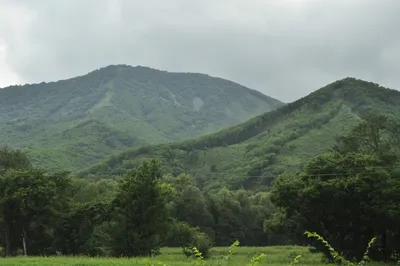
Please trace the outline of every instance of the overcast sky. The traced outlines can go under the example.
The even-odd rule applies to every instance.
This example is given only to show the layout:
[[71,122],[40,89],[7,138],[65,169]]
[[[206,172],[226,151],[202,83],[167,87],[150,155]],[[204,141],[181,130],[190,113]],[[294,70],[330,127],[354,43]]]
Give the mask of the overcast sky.
[[306,95],[314,90],[335,80],[350,76],[376,82],[395,89],[400,88],[400,0],[97,0],[0,0],[0,88],[11,84],[32,83],[63,79],[84,74],[98,68],[111,64],[141,65],[169,71],[199,72],[232,80],[284,101],[291,101]]

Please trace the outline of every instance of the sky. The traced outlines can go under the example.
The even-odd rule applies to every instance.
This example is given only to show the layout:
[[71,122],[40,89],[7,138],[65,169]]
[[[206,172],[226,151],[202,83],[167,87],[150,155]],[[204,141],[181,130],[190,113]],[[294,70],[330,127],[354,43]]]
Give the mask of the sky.
[[175,72],[198,72],[229,79],[286,102],[295,100],[333,81],[347,77],[354,77],[375,82],[394,89],[400,88],[400,0],[170,0],[0,0],[0,87],[16,84],[47,82],[74,77],[111,64],[140,65]]

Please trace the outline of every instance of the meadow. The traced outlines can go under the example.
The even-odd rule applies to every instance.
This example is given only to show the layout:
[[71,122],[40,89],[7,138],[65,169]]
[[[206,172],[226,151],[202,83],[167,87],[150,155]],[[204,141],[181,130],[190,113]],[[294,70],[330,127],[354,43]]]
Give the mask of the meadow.
[[[217,247],[212,249],[210,258],[203,260],[203,262],[184,256],[180,248],[165,248],[161,249],[161,254],[152,258],[102,258],[80,257],[66,257],[62,256],[56,257],[27,257],[5,258],[0,258],[0,265],[5,266],[12,266],[16,265],[29,266],[92,266],[96,265],[100,266],[113,265],[127,266],[128,265],[148,266],[152,265],[156,266],[169,265],[237,265],[245,266],[250,265],[269,265],[273,266],[288,265],[297,265],[301,266],[312,265],[329,265],[323,261],[322,254],[317,254],[311,253],[307,247],[291,246],[273,246],[268,247],[239,247],[235,250],[233,255],[229,257],[229,247]],[[262,253],[266,255],[264,260],[258,263],[252,263],[252,259],[257,257]],[[386,264],[371,263],[368,265],[384,265]],[[295,258],[299,255],[301,256],[295,264]]]

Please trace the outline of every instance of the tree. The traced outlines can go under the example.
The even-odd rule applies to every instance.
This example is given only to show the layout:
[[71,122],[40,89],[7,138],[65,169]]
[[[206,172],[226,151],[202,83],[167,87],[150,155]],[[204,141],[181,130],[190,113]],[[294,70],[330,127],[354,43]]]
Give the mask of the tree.
[[13,169],[15,170],[22,169],[27,169],[31,167],[31,163],[27,157],[26,153],[21,150],[17,149],[12,149],[7,146],[2,146],[4,147],[0,147],[0,175],[4,175],[6,171]]
[[268,245],[270,239],[263,229],[264,220],[275,211],[268,203],[269,199],[261,194],[254,194],[254,192],[242,189],[235,191],[231,191],[226,188],[216,191],[212,191],[207,194],[208,208],[214,219],[214,225],[213,227],[215,234],[214,242],[218,245],[225,246],[237,240],[246,245],[254,246],[259,245]]
[[[295,238],[301,239],[300,235],[306,230],[314,231],[325,237],[336,248],[344,252],[347,258],[361,258],[369,240],[376,235],[381,235],[384,240],[389,232],[393,236],[398,233],[399,212],[400,202],[395,200],[399,198],[399,179],[394,177],[393,173],[398,160],[396,153],[398,142],[396,137],[397,125],[389,122],[385,116],[370,116],[348,135],[341,138],[341,142],[336,146],[332,152],[318,156],[310,161],[303,172],[296,175],[284,174],[277,179],[272,190],[272,202],[283,210],[282,214],[269,221],[270,227],[279,226]],[[326,252],[323,247],[318,247]]]
[[[55,235],[53,244],[56,250],[63,254],[82,255],[91,255],[91,256],[106,255],[102,248],[104,245],[108,245],[109,236],[107,230],[109,228],[108,224],[111,220],[109,209],[110,206],[108,202],[86,202],[88,203],[78,204],[69,210],[65,210],[60,217],[59,221],[55,227]],[[94,235],[95,231],[100,228],[101,230],[100,234]]]
[[170,208],[171,216],[182,222],[186,222],[189,226],[198,226],[200,230],[207,233],[211,236],[213,236],[213,218],[207,208],[207,202],[201,190],[197,186],[193,177],[185,174],[181,174],[175,177],[171,176],[164,179],[164,182],[168,182],[175,190],[173,197],[171,197],[169,206]]
[[2,222],[5,239],[6,255],[11,256],[16,255],[17,249],[23,249],[25,254],[33,255],[46,254],[52,245],[54,234],[54,224],[56,224],[59,214],[63,212],[68,204],[68,199],[65,193],[70,181],[68,176],[69,172],[60,172],[52,174],[48,174],[44,171],[39,169],[30,169],[28,170],[8,170],[0,180],[0,217]]
[[159,161],[154,160],[142,162],[137,168],[132,170],[125,175],[120,185],[115,199],[113,203],[115,224],[115,228],[113,246],[114,255],[121,256],[132,256],[151,255],[152,252],[156,252],[165,233],[168,225],[169,217],[167,206],[167,196],[170,191],[168,185],[161,185],[160,180],[161,174]]
[[399,146],[400,125],[394,121],[387,115],[375,114],[370,115],[366,116],[364,120],[352,130],[350,134],[340,137],[338,142],[333,149],[343,154],[353,152],[372,154],[389,159],[388,155],[392,155],[391,160],[387,160],[387,164],[397,160],[394,154],[399,151],[400,145]]
[[[22,151],[17,149],[17,150],[12,149],[7,146],[2,146],[0,149],[0,182],[1,188],[5,189],[6,183],[2,180],[1,176],[5,175],[7,171],[14,169],[14,170],[21,169],[27,169],[31,167],[31,164],[25,153]],[[4,235],[4,244],[6,248],[5,254],[7,256],[11,255],[11,247],[13,246],[9,228],[8,229],[9,224],[5,223],[3,218],[0,222],[0,231],[4,231],[2,235]],[[4,217],[4,211],[5,210],[1,209],[3,213],[0,217]],[[5,199],[0,198],[0,202]]]

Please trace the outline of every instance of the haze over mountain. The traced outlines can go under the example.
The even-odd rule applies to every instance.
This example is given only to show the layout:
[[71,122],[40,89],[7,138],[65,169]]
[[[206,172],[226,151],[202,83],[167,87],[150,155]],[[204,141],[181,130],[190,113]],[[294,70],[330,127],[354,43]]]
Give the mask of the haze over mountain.
[[86,75],[61,81],[20,86],[12,86],[0,90],[0,143],[23,148],[27,148],[33,161],[38,165],[52,168],[81,169],[124,149],[150,144],[170,142],[211,133],[232,125],[238,124],[252,117],[274,109],[283,104],[279,101],[230,81],[202,74],[190,73],[171,73],[140,66],[114,65],[95,70]]
[[176,174],[183,172],[194,174],[199,181],[208,189],[226,185],[234,189],[242,187],[259,189],[270,184],[280,173],[289,170],[301,170],[304,163],[316,156],[328,151],[339,136],[347,133],[361,121],[362,117],[370,113],[391,115],[397,119],[400,115],[400,92],[382,87],[377,84],[352,78],[346,78],[330,84],[294,102],[249,120],[242,124],[228,128],[219,132],[198,138],[176,143],[144,147],[124,152],[81,172],[79,176],[94,177],[98,178],[116,177],[121,175],[145,158],[157,157],[162,159],[168,171]]

